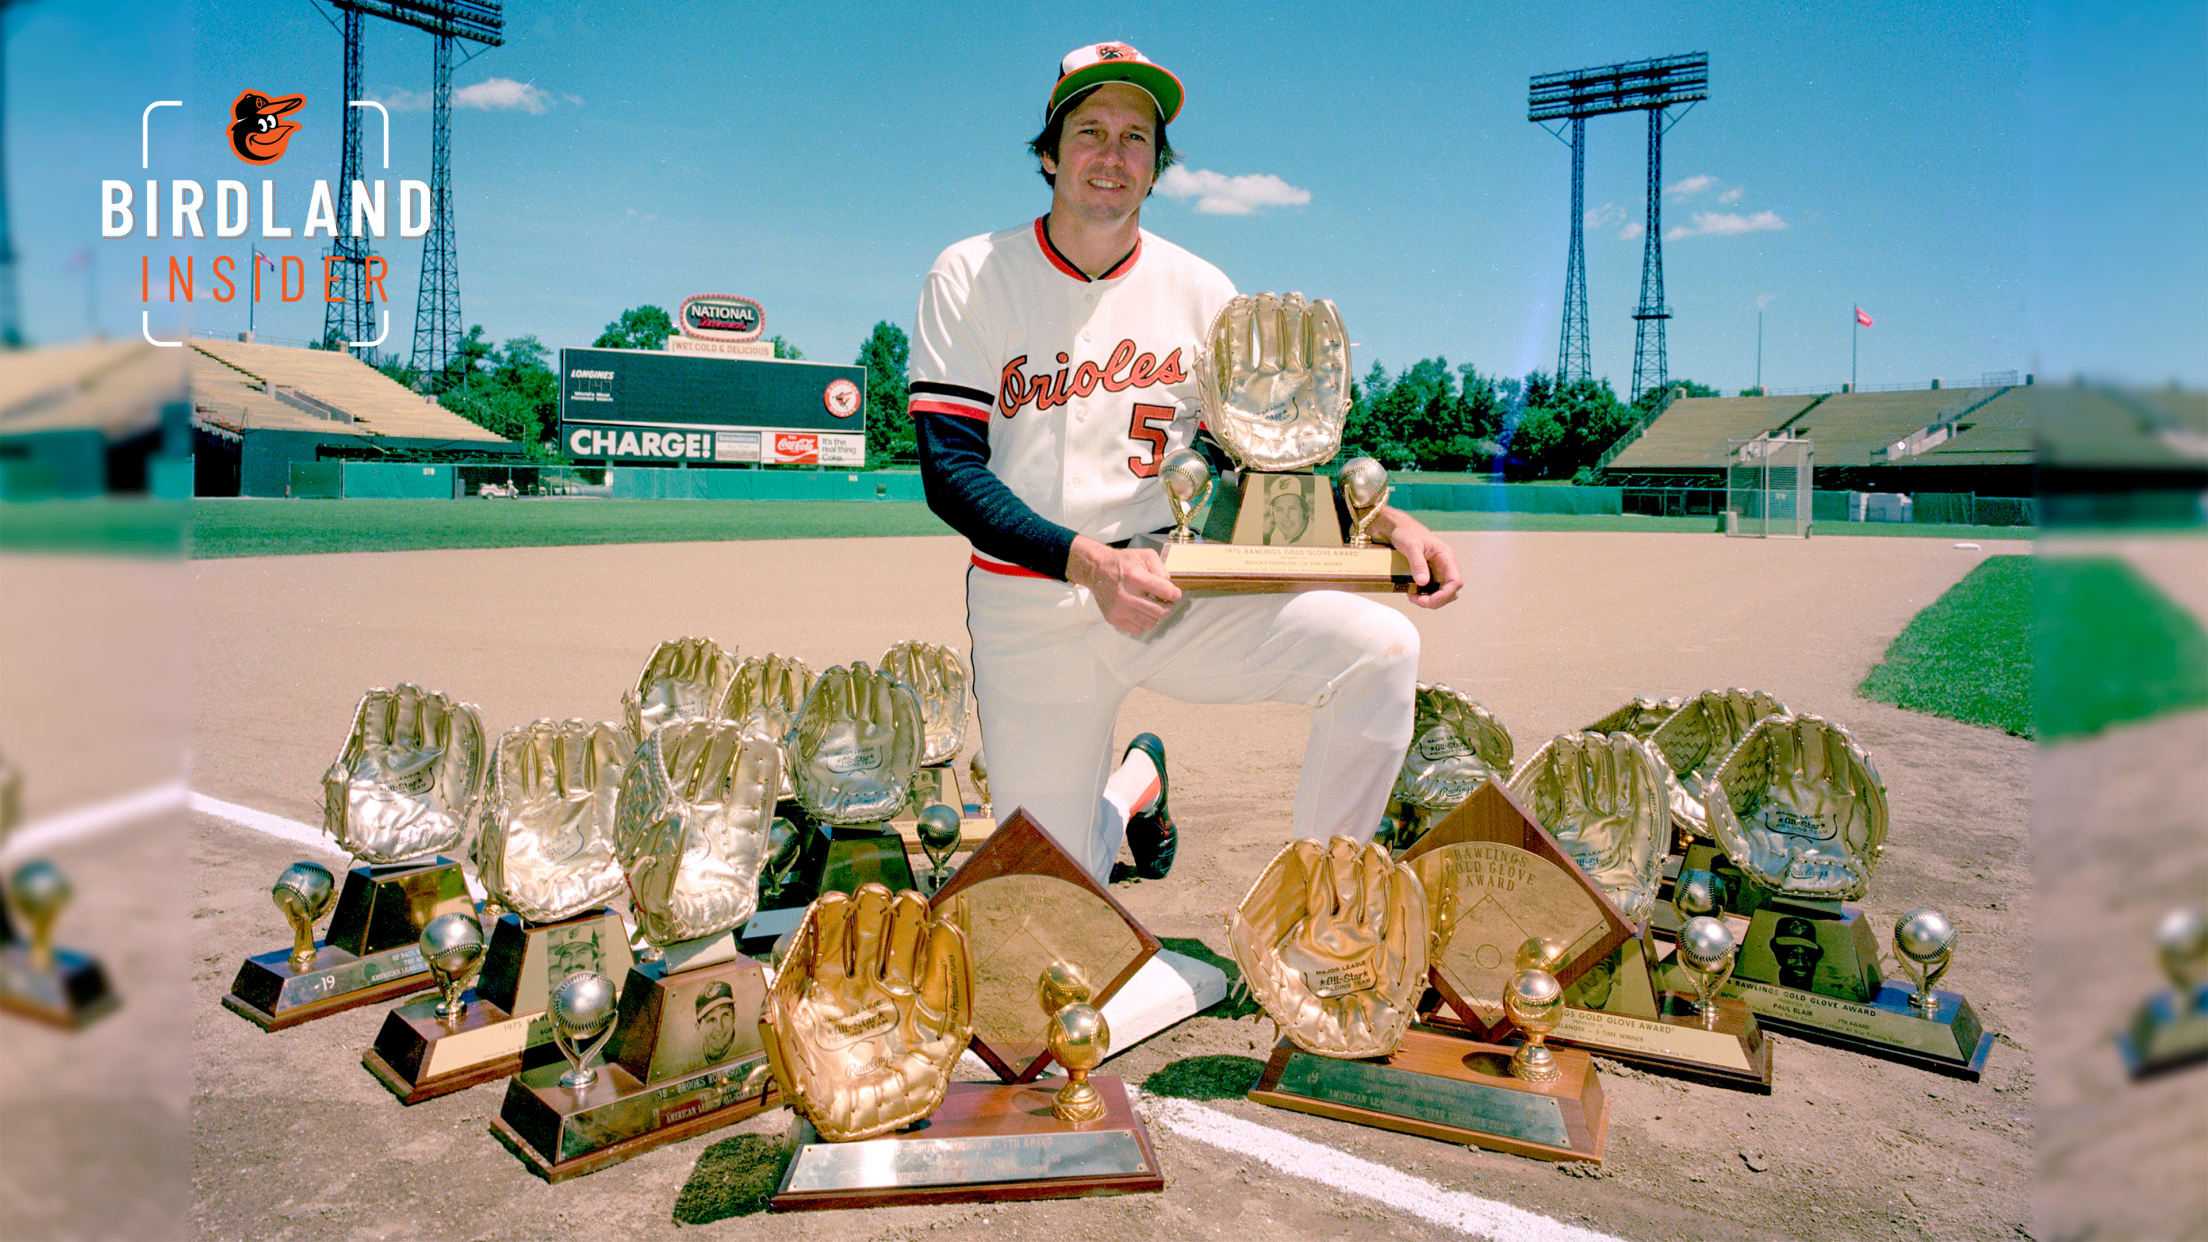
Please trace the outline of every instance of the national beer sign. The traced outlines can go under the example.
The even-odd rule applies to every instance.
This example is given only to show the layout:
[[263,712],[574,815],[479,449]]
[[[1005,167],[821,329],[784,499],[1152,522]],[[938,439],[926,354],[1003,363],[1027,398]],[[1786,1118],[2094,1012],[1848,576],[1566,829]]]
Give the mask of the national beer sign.
[[763,310],[755,300],[734,295],[713,294],[691,296],[682,302],[678,316],[678,328],[685,335],[707,340],[746,341],[758,340],[763,330]]

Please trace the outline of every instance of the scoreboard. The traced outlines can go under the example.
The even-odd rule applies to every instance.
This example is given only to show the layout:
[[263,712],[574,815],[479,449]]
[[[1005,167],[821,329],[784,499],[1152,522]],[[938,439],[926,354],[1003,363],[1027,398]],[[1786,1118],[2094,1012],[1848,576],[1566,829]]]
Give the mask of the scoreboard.
[[864,464],[864,367],[821,363],[618,349],[570,348],[560,350],[561,445],[569,459],[590,461],[860,465]]

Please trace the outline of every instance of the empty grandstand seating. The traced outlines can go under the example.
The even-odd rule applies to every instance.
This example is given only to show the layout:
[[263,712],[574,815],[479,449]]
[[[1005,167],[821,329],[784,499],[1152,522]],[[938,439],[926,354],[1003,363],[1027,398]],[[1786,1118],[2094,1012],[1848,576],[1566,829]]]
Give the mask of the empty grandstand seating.
[[1727,398],[1683,398],[1675,400],[1608,464],[1612,472],[1721,469],[1727,464],[1728,440],[1745,440],[1786,424],[1818,400],[1812,395]]
[[1825,469],[1885,464],[1884,450],[1920,431],[1961,414],[1997,395],[2001,389],[1927,389],[1880,393],[1845,393],[1832,395],[1787,423],[1783,429],[1815,442],[1818,468]]
[[9,352],[0,368],[0,437],[66,430],[96,430],[112,438],[136,434],[158,423],[162,404],[182,398],[185,374],[177,351],[158,349],[141,341],[100,341]]
[[304,430],[333,435],[382,436],[491,444],[504,442],[500,437],[410,390],[349,354],[226,340],[194,339],[191,343],[195,410],[200,420],[234,433],[249,430]]
[[2033,392],[2029,387],[2004,388],[1983,404],[1964,413],[1956,422],[1951,434],[1920,451],[1890,458],[1890,464],[1907,467],[2023,465],[2032,462],[2035,449]]

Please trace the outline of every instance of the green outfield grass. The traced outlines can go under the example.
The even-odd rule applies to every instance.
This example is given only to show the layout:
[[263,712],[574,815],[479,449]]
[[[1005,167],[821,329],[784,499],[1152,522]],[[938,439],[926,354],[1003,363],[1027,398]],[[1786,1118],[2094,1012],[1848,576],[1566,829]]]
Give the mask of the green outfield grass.
[[2090,734],[2118,724],[2208,704],[2208,640],[2197,623],[2127,565],[2113,558],[1996,556],[1986,561],[1913,619],[1858,688],[1868,698],[2045,741]]

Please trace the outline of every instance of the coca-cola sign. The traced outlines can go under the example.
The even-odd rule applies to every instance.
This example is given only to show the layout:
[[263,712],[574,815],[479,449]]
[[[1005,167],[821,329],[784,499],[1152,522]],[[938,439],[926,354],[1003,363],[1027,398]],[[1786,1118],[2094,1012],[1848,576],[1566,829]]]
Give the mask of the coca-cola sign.
[[763,310],[755,300],[735,295],[711,294],[690,296],[682,302],[678,316],[678,328],[684,335],[705,339],[733,341],[749,341],[759,339],[763,329]]

